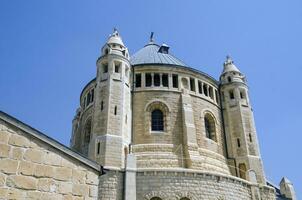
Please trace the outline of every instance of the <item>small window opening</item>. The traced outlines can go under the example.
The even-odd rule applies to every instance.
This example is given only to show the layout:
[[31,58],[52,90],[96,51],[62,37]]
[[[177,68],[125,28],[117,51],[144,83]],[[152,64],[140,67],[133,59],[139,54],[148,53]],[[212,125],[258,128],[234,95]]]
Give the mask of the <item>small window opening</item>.
[[172,77],[173,82],[172,80],[173,83],[173,88],[178,88],[178,75],[177,74],[173,74]]
[[162,83],[163,87],[168,87],[168,74],[163,74],[162,77]]
[[145,86],[147,87],[151,87],[152,83],[152,77],[150,73],[146,73],[148,74],[145,74],[145,80],[146,78],[145,82]]
[[118,114],[117,113],[117,106],[115,106],[114,111],[114,115]]
[[108,64],[103,64],[103,73],[107,73],[108,71]]
[[229,77],[227,78],[229,83],[232,81],[231,77]]
[[83,106],[85,109],[86,105],[86,98],[85,96],[83,103]]
[[235,97],[234,98],[234,93],[232,89],[230,92],[229,90],[230,99],[234,99]]
[[104,107],[104,103],[105,102],[101,101],[101,111],[103,111]]
[[105,54],[106,56],[109,52],[109,50],[107,49],[105,49]]
[[91,100],[91,96],[90,91],[87,95],[86,107],[87,106],[90,104]]
[[245,95],[244,91],[240,91],[240,97],[241,99],[245,99]]
[[141,87],[141,74],[136,74],[135,77],[135,86],[137,87]]
[[202,93],[202,82],[200,81],[198,81],[198,90],[201,95]]
[[206,137],[212,140],[216,141],[216,132],[215,121],[213,117],[209,114],[207,113],[204,118],[204,122]]
[[91,92],[91,102],[95,101],[94,100],[94,89],[92,89]]
[[100,142],[98,142],[97,145],[97,153],[99,156],[100,152]]
[[246,169],[247,171],[246,166],[244,163],[240,163],[239,166],[239,177],[243,179],[246,179]]
[[195,91],[195,79],[194,78],[190,78],[190,87],[191,91]]
[[119,63],[115,63],[115,73],[119,73],[120,72],[120,68],[121,64]]
[[208,97],[208,92],[207,85],[205,84],[203,84],[203,91],[206,97],[207,95]]
[[125,117],[125,124],[127,124],[127,114]]
[[154,74],[154,86],[160,86],[160,75],[158,74]]
[[237,146],[239,149],[241,145],[240,140],[241,139],[237,138]]
[[215,92],[216,102],[219,103],[219,99],[218,92],[216,89]]
[[250,142],[253,142],[251,133],[249,133],[249,138]]
[[213,87],[210,86],[209,89],[209,95],[211,99],[214,99],[213,91]]

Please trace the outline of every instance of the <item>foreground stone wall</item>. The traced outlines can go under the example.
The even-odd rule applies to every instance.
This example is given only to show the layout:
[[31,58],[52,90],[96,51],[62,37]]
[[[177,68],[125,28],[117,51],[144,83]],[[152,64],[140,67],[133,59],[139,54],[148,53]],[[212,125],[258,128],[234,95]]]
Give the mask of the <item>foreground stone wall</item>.
[[[180,171],[142,171],[137,173],[137,200],[149,200],[153,197],[157,197],[163,200],[178,200],[185,197],[191,200],[252,200],[255,195],[252,193],[251,186],[248,182],[235,178],[224,176],[214,175],[214,174]],[[275,199],[274,189],[266,186],[258,190],[262,199],[271,200]]]
[[0,199],[31,199],[56,200],[97,199],[99,179],[98,171],[83,164],[80,161],[68,156],[62,152],[22,131],[0,120]]

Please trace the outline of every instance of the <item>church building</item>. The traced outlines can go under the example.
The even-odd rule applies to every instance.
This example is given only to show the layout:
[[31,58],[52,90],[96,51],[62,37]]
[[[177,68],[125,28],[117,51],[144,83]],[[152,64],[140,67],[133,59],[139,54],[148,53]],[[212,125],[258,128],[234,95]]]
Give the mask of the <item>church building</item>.
[[218,80],[205,73],[191,67],[171,54],[169,46],[165,44],[160,45],[155,42],[152,34],[148,43],[131,56],[116,28],[101,49],[101,53],[96,62],[96,77],[88,83],[81,92],[79,105],[72,123],[72,134],[69,148],[26,124],[3,112],[0,112],[0,199],[55,199],[74,200],[78,199],[97,200],[276,200],[297,200],[292,183],[286,178],[282,179],[278,187],[266,179],[261,157],[251,102],[249,96],[248,86],[245,75],[236,67],[231,57],[227,56]]

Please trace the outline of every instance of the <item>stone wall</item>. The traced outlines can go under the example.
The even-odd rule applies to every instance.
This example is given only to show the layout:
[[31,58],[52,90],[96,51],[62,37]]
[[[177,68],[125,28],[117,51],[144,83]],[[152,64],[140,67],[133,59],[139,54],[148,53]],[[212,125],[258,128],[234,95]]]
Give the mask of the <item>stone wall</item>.
[[54,148],[48,144],[19,129],[0,120],[0,199],[33,199],[54,200],[97,199],[98,194],[99,172],[84,164],[78,160],[67,155],[63,152]]
[[[153,197],[158,197],[164,200],[178,200],[184,197],[186,197],[191,200],[252,200],[252,194],[251,185],[247,182],[234,177],[217,175],[213,174],[183,171],[153,171],[142,171],[137,173],[137,200],[149,200]],[[266,186],[258,190],[262,199],[271,200],[275,199],[274,189]]]

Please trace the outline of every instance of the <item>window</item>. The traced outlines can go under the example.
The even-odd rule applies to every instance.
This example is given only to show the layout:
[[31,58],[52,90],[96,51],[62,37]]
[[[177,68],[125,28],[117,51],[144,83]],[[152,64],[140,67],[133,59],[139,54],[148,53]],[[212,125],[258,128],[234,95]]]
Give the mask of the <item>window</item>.
[[229,83],[232,81],[231,77],[229,77],[227,78]]
[[191,91],[195,91],[195,79],[194,78],[190,78],[190,87]]
[[108,71],[108,64],[103,64],[103,68],[102,66],[103,70],[103,73],[107,73]]
[[98,142],[97,145],[97,154],[100,154],[100,142]]
[[241,99],[245,99],[245,92],[244,91],[240,91],[240,97]]
[[245,179],[246,179],[246,165],[244,163],[240,163],[239,166],[239,174],[240,178]]
[[109,50],[107,49],[105,49],[105,54],[106,56],[109,52]]
[[249,139],[251,143],[252,141],[252,136],[250,132],[249,134]]
[[154,86],[160,86],[160,75],[158,74],[154,74]]
[[213,117],[208,113],[207,113],[204,118],[204,124],[206,137],[212,140],[216,141],[216,132],[215,121]]
[[105,102],[101,101],[101,111],[103,111],[104,107],[104,103]]
[[150,73],[146,73],[148,74],[145,74],[145,80],[146,78],[145,82],[145,86],[147,87],[151,87],[152,83],[152,77]]
[[214,88],[210,86],[209,89],[209,94],[210,98],[214,100],[213,89]]
[[83,106],[85,109],[86,105],[86,98],[85,96],[83,103]]
[[237,138],[237,146],[239,149],[241,145],[240,140],[241,139]]
[[149,200],[163,200],[161,198],[157,197],[153,197]]
[[178,88],[178,75],[177,74],[173,74],[172,76],[173,88]]
[[202,93],[202,82],[200,81],[198,81],[198,90],[201,95]]
[[114,115],[118,114],[117,113],[117,106],[115,106],[114,109]]
[[88,155],[88,150],[90,141],[91,133],[91,119],[88,119],[84,127],[84,131],[83,135],[84,133],[83,144],[84,148],[83,149],[83,153],[84,155]]
[[206,84],[203,84],[203,91],[206,97],[207,95],[208,97],[208,89]]
[[216,89],[215,92],[216,102],[219,103],[219,99],[218,92]]
[[92,89],[91,92],[91,102],[95,101],[94,100],[94,89]]
[[163,131],[164,129],[164,119],[163,112],[161,110],[157,109],[155,110],[153,110],[151,114],[151,125],[152,131]]
[[168,87],[168,74],[162,74],[162,83],[163,87]]
[[120,71],[120,69],[121,63],[115,62],[114,65],[115,65],[114,70],[115,68],[115,73],[119,73]]
[[141,74],[136,74],[135,77],[135,86],[137,87],[141,87]]
[[90,104],[91,100],[91,96],[90,91],[87,95],[86,107],[87,106]]
[[232,89],[230,92],[229,90],[229,93],[230,99],[234,99],[235,97],[234,98],[234,93]]

